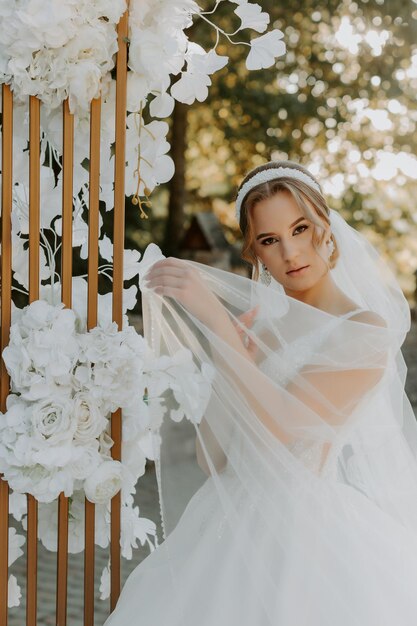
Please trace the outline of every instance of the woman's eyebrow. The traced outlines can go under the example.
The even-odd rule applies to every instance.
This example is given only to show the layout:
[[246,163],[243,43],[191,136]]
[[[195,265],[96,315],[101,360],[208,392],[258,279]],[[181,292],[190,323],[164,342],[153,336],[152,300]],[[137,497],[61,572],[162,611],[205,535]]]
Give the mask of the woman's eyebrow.
[[[301,221],[307,218],[304,217],[306,216],[303,216],[299,218],[288,227],[291,228]],[[258,240],[263,237],[272,235],[274,233],[260,233],[256,238],[256,240]]]

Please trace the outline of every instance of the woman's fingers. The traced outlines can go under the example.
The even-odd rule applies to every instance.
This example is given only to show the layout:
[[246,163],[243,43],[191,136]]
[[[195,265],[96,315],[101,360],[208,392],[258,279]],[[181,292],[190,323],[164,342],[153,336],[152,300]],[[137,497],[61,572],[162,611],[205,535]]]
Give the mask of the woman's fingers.
[[169,257],[158,261],[152,265],[149,271],[150,272],[162,269],[163,268],[168,269],[172,269],[176,268],[182,271],[186,269],[192,269],[187,267],[186,268],[186,263],[184,260],[178,259],[174,257]]
[[249,353],[254,352],[257,348],[253,341],[247,333],[246,329],[251,327],[254,321],[257,311],[257,307],[253,307],[255,308],[244,313],[237,317],[238,321],[234,321],[235,328],[238,334],[241,339],[243,344]]
[[241,323],[234,322],[235,328],[242,341],[243,344],[251,356],[254,356],[257,351],[257,346],[246,331],[246,329],[250,328],[253,324],[259,308],[259,304],[252,309],[249,310],[237,317],[237,321]]
[[184,275],[184,268],[182,268],[171,266],[162,267],[156,268],[153,267],[146,273],[145,278],[146,280],[155,278],[163,276],[176,276],[180,277]]
[[258,304],[257,306],[242,314],[236,319],[239,319],[245,326],[249,327],[252,326],[253,323],[256,315],[258,311]]
[[174,287],[179,289],[185,287],[190,277],[187,269],[177,267],[173,265],[168,266],[156,268],[152,267],[145,277],[145,283],[148,288],[155,288],[158,286]]
[[179,294],[184,287],[183,281],[181,277],[161,275],[161,276],[149,279],[146,283],[146,285],[149,289],[168,288],[173,289],[171,288],[177,289]]
[[174,287],[164,286],[159,286],[155,287],[154,292],[159,295],[175,298],[179,300],[180,300],[182,294],[180,289]]

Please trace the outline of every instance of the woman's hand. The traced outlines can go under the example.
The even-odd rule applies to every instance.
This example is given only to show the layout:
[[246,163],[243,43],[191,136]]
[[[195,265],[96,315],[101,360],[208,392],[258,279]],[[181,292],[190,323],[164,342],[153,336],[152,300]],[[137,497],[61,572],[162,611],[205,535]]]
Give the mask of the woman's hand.
[[204,283],[197,269],[189,266],[184,260],[173,257],[168,257],[153,264],[145,276],[146,286],[154,290],[157,294],[174,298],[180,303],[193,315],[205,323],[226,315],[226,311],[217,298]]
[[[171,256],[154,263],[145,276],[146,287],[163,296],[172,297],[181,304],[193,315],[210,328],[223,340],[251,360],[256,353],[257,346],[249,337],[243,328],[234,322],[227,311],[213,293],[204,283],[197,269],[192,267],[183,260]],[[250,328],[253,323],[258,307],[244,313],[238,318],[246,328]]]

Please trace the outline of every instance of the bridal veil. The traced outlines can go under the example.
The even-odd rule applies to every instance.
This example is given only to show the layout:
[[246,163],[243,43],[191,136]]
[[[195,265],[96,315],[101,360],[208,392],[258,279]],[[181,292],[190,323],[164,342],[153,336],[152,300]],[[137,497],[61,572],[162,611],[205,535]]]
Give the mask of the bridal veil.
[[[282,287],[273,280],[269,285],[192,261],[182,261],[195,269],[252,346],[252,358],[245,357],[173,298],[164,297],[147,288],[143,278],[151,265],[162,257],[158,247],[150,243],[141,262],[140,283],[143,299],[144,333],[158,357],[178,355],[201,374],[199,385],[190,376],[187,415],[178,415],[174,394],[165,399],[165,417],[160,405],[151,404],[158,390],[149,388],[149,405],[153,413],[153,435],[164,539],[150,559],[167,574],[161,581],[161,599],[170,597],[171,625],[191,626],[193,595],[200,594],[200,618],[195,624],[210,624],[203,598],[219,603],[216,624],[235,626],[235,610],[244,626],[354,626],[412,625],[417,617],[417,424],[404,389],[406,367],[400,349],[410,325],[410,309],[393,272],[371,244],[334,210],[330,210],[331,227],[341,256],[331,273],[338,286],[358,305],[359,312],[338,317],[286,295]],[[174,419],[177,438],[194,429],[196,446],[189,450],[185,484],[179,485],[166,432],[168,420]],[[197,562],[194,556],[214,520],[217,528]],[[239,317],[256,306],[255,323],[248,329]],[[211,558],[215,564],[208,581],[204,571]]]

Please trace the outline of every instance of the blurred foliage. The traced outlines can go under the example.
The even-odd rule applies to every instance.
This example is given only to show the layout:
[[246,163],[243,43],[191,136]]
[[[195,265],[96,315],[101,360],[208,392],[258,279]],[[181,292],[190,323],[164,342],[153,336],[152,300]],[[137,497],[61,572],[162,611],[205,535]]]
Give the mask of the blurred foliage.
[[[238,183],[249,169],[271,159],[289,158],[303,163],[318,176],[330,205],[341,212],[353,226],[363,231],[392,262],[406,292],[410,294],[414,288],[413,272],[417,267],[417,210],[414,199],[417,195],[417,106],[417,4],[411,0],[330,1],[323,3],[310,0],[294,0],[289,4],[269,0],[259,3],[271,15],[271,26],[283,30],[288,52],[270,69],[249,72],[244,65],[247,51],[244,45],[233,46],[222,38],[216,52],[230,56],[229,65],[213,76],[208,99],[189,108],[186,159],[186,216],[200,210],[214,210],[224,225],[230,242],[236,242],[240,235],[234,217],[233,201]],[[165,192],[161,190],[154,197],[154,212],[147,224],[140,220],[137,242],[140,246],[151,239],[160,241],[158,233],[167,207]],[[238,23],[231,3],[221,3],[215,15],[215,22],[227,32],[233,32]],[[208,50],[215,42],[215,31],[203,22],[195,22],[193,38]],[[200,2],[204,10],[212,9],[214,2]]]

